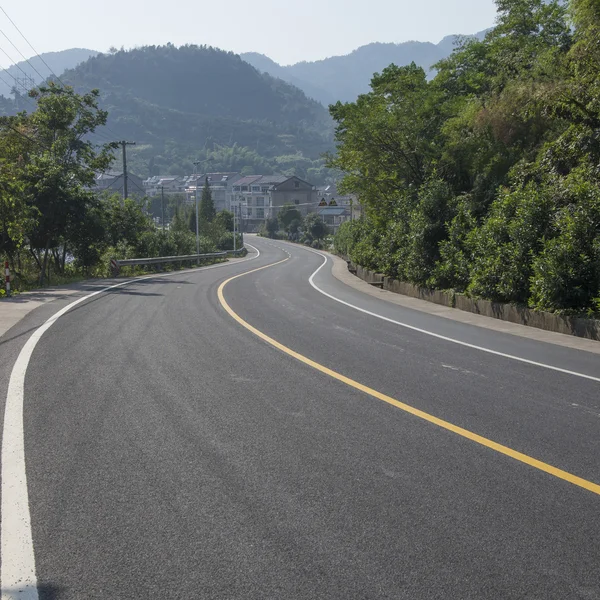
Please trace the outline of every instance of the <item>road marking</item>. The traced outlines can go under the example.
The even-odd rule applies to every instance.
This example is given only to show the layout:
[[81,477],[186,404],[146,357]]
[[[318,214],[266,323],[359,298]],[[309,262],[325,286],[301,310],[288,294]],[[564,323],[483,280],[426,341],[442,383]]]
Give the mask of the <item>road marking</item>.
[[453,338],[445,336],[395,320],[362,308],[340,299],[322,290],[314,281],[315,277],[328,262],[329,258],[322,253],[309,248],[300,247],[300,249],[316,254],[325,260],[310,277],[309,282],[314,289],[323,295],[339,303],[371,316],[417,332],[449,342],[473,349],[512,360],[566,374],[582,378],[600,383],[600,377],[596,377],[582,373],[531,360],[472,344]]
[[280,261],[228,278],[218,287],[218,298],[221,305],[236,322],[265,342],[291,357],[318,371],[355,389],[419,418],[513,459],[596,494],[600,496],[600,485],[572,474],[517,451],[409,405],[349,378],[293,350],[262,332],[243,319],[233,310],[224,297],[224,289],[231,282],[241,277],[287,262],[290,258],[286,258]]
[[23,415],[25,375],[34,349],[45,332],[62,316],[78,305],[93,297],[111,290],[140,281],[203,271],[237,264],[258,258],[260,254],[258,248],[248,245],[256,251],[256,255],[235,263],[222,263],[198,269],[192,269],[136,278],[106,287],[76,300],[59,311],[42,324],[30,337],[21,350],[13,367],[8,386],[3,429],[1,465],[1,501],[0,516],[1,520],[0,549],[1,566],[0,575],[0,591],[2,600],[37,600],[38,596],[25,461]]

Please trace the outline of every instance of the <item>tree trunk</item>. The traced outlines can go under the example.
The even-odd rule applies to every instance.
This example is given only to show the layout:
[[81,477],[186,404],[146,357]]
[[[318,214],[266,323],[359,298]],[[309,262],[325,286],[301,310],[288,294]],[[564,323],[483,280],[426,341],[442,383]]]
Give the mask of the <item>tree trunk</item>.
[[43,286],[45,281],[45,276],[48,263],[48,258],[50,243],[50,237],[48,237],[45,250],[43,263],[40,274],[40,286]]
[[61,273],[60,272],[60,258],[59,254],[58,249],[54,248],[52,251],[52,256],[53,256],[55,272]]
[[63,247],[62,259],[61,264],[61,273],[63,273],[63,275],[65,271],[65,267],[67,250],[66,244],[64,244]]
[[40,271],[42,270],[42,266],[38,257],[35,251],[31,248],[29,249]]

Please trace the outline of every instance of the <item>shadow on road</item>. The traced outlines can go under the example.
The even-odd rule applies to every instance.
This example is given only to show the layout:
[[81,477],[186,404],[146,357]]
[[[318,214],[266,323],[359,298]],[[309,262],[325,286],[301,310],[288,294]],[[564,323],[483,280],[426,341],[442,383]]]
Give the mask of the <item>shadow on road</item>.
[[[151,297],[159,297],[165,295],[160,293],[142,291],[135,288],[150,284],[155,285],[159,284],[164,285],[192,285],[193,283],[187,280],[164,278],[150,278],[144,280],[132,281],[132,283],[122,287],[108,290],[103,294],[99,294],[93,298],[86,301],[67,312],[74,312],[99,300],[105,296],[114,295],[144,296]],[[19,295],[3,300],[2,303],[25,303],[37,300],[44,299],[58,300],[63,298],[68,299],[69,297],[64,294],[40,291]],[[11,337],[0,337],[0,346],[5,344],[36,330],[40,326],[44,323],[46,319],[22,332]],[[107,287],[106,285],[91,284],[81,288],[81,291],[91,293]],[[115,285],[111,283],[108,285]]]
[[40,600],[57,600],[65,589],[53,584],[43,584],[38,587],[30,586],[26,586],[22,588],[11,588],[13,589],[3,588],[0,590],[2,598],[14,600],[21,600],[37,598]]
[[[30,302],[43,301],[47,302],[65,297],[65,290],[73,290],[91,293],[119,283],[118,279],[101,282],[92,282],[81,284],[76,284],[72,287],[68,287],[55,289],[50,288],[17,294],[9,298],[2,299],[2,304],[26,304]],[[189,284],[192,282],[185,280],[172,280],[169,278],[151,278],[136,281],[133,279],[131,285],[141,285],[150,283],[154,284],[158,283],[173,284]]]

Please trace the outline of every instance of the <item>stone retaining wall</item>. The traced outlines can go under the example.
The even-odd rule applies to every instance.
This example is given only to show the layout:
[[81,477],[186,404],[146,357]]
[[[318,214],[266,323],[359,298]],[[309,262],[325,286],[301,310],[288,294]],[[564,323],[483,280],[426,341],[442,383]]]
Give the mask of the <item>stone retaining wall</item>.
[[600,341],[600,320],[565,316],[552,313],[537,311],[519,305],[498,303],[479,299],[473,299],[461,294],[428,289],[393,279],[348,262],[349,269],[361,279],[371,284],[376,284],[386,290],[411,297],[418,298],[430,302],[506,321],[564,334],[574,335],[580,337]]

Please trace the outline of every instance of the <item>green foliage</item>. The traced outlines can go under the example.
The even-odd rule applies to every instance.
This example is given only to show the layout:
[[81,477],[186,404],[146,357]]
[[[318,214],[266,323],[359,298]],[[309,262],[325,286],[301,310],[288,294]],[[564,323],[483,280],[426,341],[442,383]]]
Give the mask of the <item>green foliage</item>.
[[[150,46],[96,56],[66,72],[60,79],[80,90],[98,88],[102,90],[102,105],[110,114],[109,126],[121,137],[135,139],[139,145],[131,149],[130,167],[132,171],[141,176],[160,174],[180,175],[193,172],[193,160],[207,156],[198,156],[198,147],[215,158],[211,168],[215,171],[253,172],[270,174],[275,170],[293,170],[303,178],[308,168],[322,166],[319,155],[331,149],[332,135],[331,121],[323,105],[308,98],[297,88],[282,81],[260,73],[233,53],[205,46],[188,45],[180,47],[168,44],[164,46]],[[297,157],[276,163],[275,157]],[[174,81],[185,82],[185,93],[179,85],[173,85]]]
[[329,234],[329,228],[323,221],[320,216],[315,213],[308,213],[304,220],[304,229],[310,236],[313,240],[320,241],[324,239]]
[[225,210],[216,214],[215,221],[224,231],[229,232],[233,232],[234,228],[234,213],[229,211]]
[[[92,239],[99,234],[95,197],[87,188],[94,183],[96,171],[106,171],[112,160],[112,143],[97,149],[87,137],[106,123],[107,113],[99,109],[97,89],[80,96],[71,89],[59,87],[52,83],[30,93],[37,101],[37,109],[29,115],[22,113],[14,117],[3,117],[0,122],[3,134],[1,155],[15,151],[13,133],[18,133],[25,141],[15,169],[8,169],[14,180],[7,183],[2,212],[6,219],[3,226],[3,246],[9,257],[27,237],[30,249],[40,267],[40,284],[44,283],[52,249],[71,241],[82,250],[81,264],[88,265],[95,255],[90,251],[83,252],[81,228],[85,228]],[[9,204],[16,214],[12,217],[6,209]]]
[[209,182],[207,177],[203,187],[199,209],[199,217],[203,223],[212,223],[216,215],[216,213]]
[[532,267],[530,305],[545,310],[557,310],[578,311],[584,308],[598,310],[598,298],[600,294],[600,185],[589,180],[584,173],[574,173],[567,182],[571,201],[557,212],[553,226],[553,236],[545,240],[541,252],[535,257]]
[[422,185],[427,178],[427,171],[433,167],[439,155],[436,141],[439,125],[438,94],[428,85],[425,71],[413,64],[406,67],[389,66],[381,75],[375,74],[371,84],[372,92],[359,97],[355,103],[343,104],[339,103],[331,107],[331,114],[338,123],[336,134],[338,145],[338,155],[329,157],[328,166],[347,172],[339,191],[350,191],[359,195],[363,205],[375,220],[388,220],[406,196],[406,191]]
[[[296,233],[299,227],[299,224],[302,220],[302,214],[293,204],[285,204],[279,211],[277,216],[280,227],[287,232]],[[295,230],[292,232],[290,228],[293,221],[295,224]]]
[[264,230],[266,235],[270,238],[275,239],[279,230],[279,223],[277,218],[273,217],[266,220]]
[[[37,110],[30,114],[25,113],[0,119],[0,252],[10,260],[16,288],[31,285],[35,276],[40,283],[64,281],[68,278],[94,275],[107,276],[109,259],[193,254],[196,250],[196,237],[188,225],[188,214],[195,219],[195,211],[174,199],[171,227],[165,231],[157,229],[149,211],[149,203],[131,198],[123,200],[120,195],[95,195],[89,188],[94,184],[96,172],[106,171],[112,160],[113,144],[108,144],[99,148],[88,141],[89,135],[106,122],[107,114],[98,107],[98,93],[94,91],[83,95],[76,94],[72,89],[50,85],[31,93],[37,100]],[[209,187],[205,186],[202,205],[203,217],[200,242],[201,252],[210,252],[233,247],[232,215],[228,213],[216,218]]]
[[492,206],[488,216],[481,226],[471,234],[470,243],[471,251],[474,258],[471,271],[471,282],[467,290],[473,295],[505,302],[515,302],[526,303],[529,295],[529,282],[532,272],[532,261],[541,249],[544,239],[550,235],[554,208],[556,200],[551,185],[538,185],[531,183],[521,189],[502,191]]
[[595,0],[572,0],[569,7],[574,28],[568,20],[566,3],[555,0],[497,0],[498,24],[482,41],[465,39],[455,52],[437,65],[438,75],[430,82],[415,65],[402,68],[392,66],[373,78],[370,92],[353,103],[331,106],[331,113],[337,123],[338,152],[327,163],[346,172],[341,189],[358,194],[365,217],[341,226],[334,241],[335,249],[360,264],[419,285],[464,291],[472,295],[499,301],[527,304],[540,310],[597,311],[600,294],[600,222],[599,218],[600,142],[600,87],[597,68],[600,63],[600,10]]

